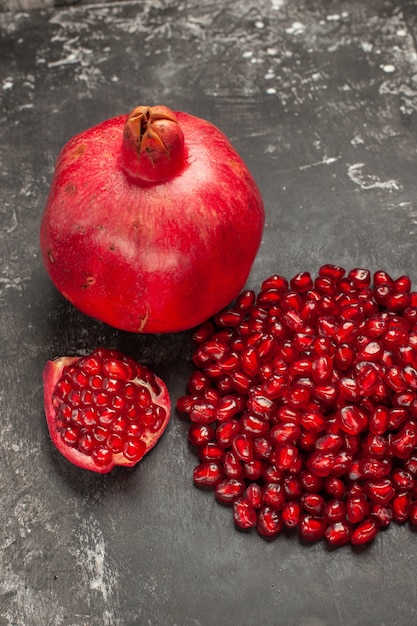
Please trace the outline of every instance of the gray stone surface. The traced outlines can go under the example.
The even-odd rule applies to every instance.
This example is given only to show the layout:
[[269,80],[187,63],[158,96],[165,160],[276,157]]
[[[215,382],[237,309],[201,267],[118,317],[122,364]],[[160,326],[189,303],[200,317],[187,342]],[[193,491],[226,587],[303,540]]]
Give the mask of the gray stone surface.
[[7,626],[256,626],[413,626],[417,621],[415,557],[417,538],[409,528],[392,525],[368,549],[328,551],[321,543],[305,547],[294,537],[283,536],[271,543],[234,531],[230,511],[216,504],[212,495],[194,489],[191,476],[196,460],[186,442],[187,425],[174,413],[165,437],[134,471],[117,470],[106,476],[96,476],[69,465],[50,444],[43,413],[41,373],[46,360],[57,355],[82,353],[102,344],[123,349],[153,367],[167,382],[174,402],[183,394],[190,369],[189,333],[160,337],[126,335],[83,316],[55,292],[42,266],[38,243],[38,227],[58,151],[74,133],[139,104],[161,103],[211,120],[229,136],[257,179],[267,207],[264,239],[247,285],[256,288],[267,275],[278,272],[290,277],[303,269],[315,272],[323,262],[388,270],[394,277],[407,272],[417,284],[415,241],[417,232],[417,103],[416,4],[404,1],[219,0],[182,1],[146,0],[3,13],[0,17],[0,317],[2,380],[0,391],[0,624]]

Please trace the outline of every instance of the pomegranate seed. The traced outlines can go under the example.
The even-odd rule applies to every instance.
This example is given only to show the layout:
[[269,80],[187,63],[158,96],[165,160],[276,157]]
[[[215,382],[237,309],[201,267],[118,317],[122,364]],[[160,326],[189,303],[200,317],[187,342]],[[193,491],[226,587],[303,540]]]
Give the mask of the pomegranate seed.
[[401,492],[406,491],[410,491],[414,485],[414,481],[413,477],[411,473],[404,469],[398,468],[394,468],[391,474],[391,479],[396,490]]
[[300,536],[303,540],[310,541],[317,541],[323,537],[326,529],[326,526],[323,518],[314,516],[315,515],[306,514],[301,517],[299,523],[298,527]]
[[323,510],[323,517],[326,523],[330,525],[336,522],[345,520],[346,516],[346,504],[343,500],[335,499],[331,499],[325,503]]
[[341,435],[334,433],[330,432],[316,439],[315,445],[316,449],[325,452],[336,452],[340,450],[344,443],[344,439]]
[[368,422],[367,415],[355,405],[347,405],[339,409],[337,416],[340,428],[346,433],[352,435],[357,435],[366,429]]
[[290,281],[290,288],[300,293],[304,293],[310,290],[313,286],[313,281],[309,272],[302,272],[294,276]]
[[238,434],[233,440],[232,445],[232,449],[236,457],[240,460],[246,462],[253,460],[253,441],[248,435],[243,433],[244,434]]
[[225,479],[215,485],[215,491],[214,489],[216,499],[220,502],[226,504],[232,503],[243,495],[245,490],[245,483],[236,479],[232,479],[228,478],[230,479]]
[[265,470],[265,464],[262,460],[258,459],[254,459],[250,461],[243,464],[243,468],[245,477],[250,480],[256,480],[260,479],[263,475]]
[[254,509],[258,509],[262,507],[263,501],[263,496],[261,486],[257,483],[253,482],[248,485],[245,492],[245,498]]
[[233,513],[234,521],[238,528],[245,530],[249,529],[255,526],[257,522],[257,516],[256,511],[251,505],[247,499],[243,498],[239,498],[233,502]]
[[258,533],[262,536],[266,538],[270,538],[274,537],[280,533],[282,529],[283,525],[282,517],[280,513],[274,509],[266,505],[259,512],[257,521],[256,526]]
[[332,472],[335,461],[335,456],[333,453],[323,452],[319,450],[312,454],[309,458],[307,462],[307,466],[310,471],[314,474],[319,477],[324,477],[328,476]]
[[365,490],[370,500],[377,503],[384,504],[388,503],[395,495],[395,489],[390,479],[388,478],[380,478],[382,479],[370,480],[365,483]]
[[406,492],[400,492],[393,498],[392,503],[393,519],[398,523],[402,524],[408,519],[412,502],[412,498],[410,493]]
[[391,455],[401,459],[405,459],[410,456],[417,444],[417,424],[410,422],[408,422],[402,429],[401,431],[390,436],[389,443],[389,448]]
[[370,518],[374,520],[378,526],[378,527],[383,528],[389,526],[393,518],[393,510],[391,505],[372,502],[370,506],[369,514],[370,512]]
[[359,493],[349,495],[346,502],[346,514],[347,520],[353,524],[356,524],[362,521],[369,513],[369,506],[367,498],[363,492],[357,492]]
[[285,491],[283,485],[280,483],[269,483],[264,486],[262,490],[263,500],[266,505],[276,510],[281,510],[285,502]]
[[352,532],[352,527],[347,520],[340,520],[331,524],[326,528],[325,533],[325,538],[329,544],[333,547],[339,547],[346,544],[351,540]]
[[198,454],[201,461],[208,461],[219,462],[223,460],[224,454],[224,448],[214,442],[210,441],[205,444],[200,446],[198,450]]
[[351,541],[352,545],[363,545],[373,541],[378,533],[378,526],[375,520],[369,519],[365,519],[356,527],[352,533],[350,541]]
[[278,446],[272,454],[270,459],[275,465],[279,470],[290,470],[296,460],[298,456],[298,451],[297,447],[291,444],[285,444]]
[[202,487],[213,488],[223,477],[224,473],[221,466],[219,464],[212,462],[204,462],[194,468],[193,478],[195,486]]
[[311,493],[307,493],[302,495],[300,501],[304,509],[304,511],[313,515],[322,516],[325,504],[324,498],[319,494]]
[[297,526],[300,518],[301,510],[301,506],[299,502],[295,501],[287,501],[284,505],[281,512],[281,518],[283,523],[286,527],[291,529]]
[[236,302],[236,308],[241,311],[250,311],[254,305],[256,300],[256,293],[252,290],[247,290],[238,295]]
[[243,466],[240,460],[236,458],[232,451],[227,451],[224,457],[223,462],[224,471],[225,475],[229,478],[240,478],[243,476],[244,472]]
[[300,498],[303,492],[302,486],[301,479],[299,474],[294,475],[288,474],[290,475],[285,476],[283,483],[287,501],[288,500],[296,499]]
[[319,270],[319,276],[323,276],[328,278],[332,281],[339,281],[345,274],[345,270],[341,267],[336,265],[330,264],[326,264],[321,266]]
[[269,459],[273,450],[272,444],[269,438],[265,437],[256,437],[253,442],[254,450],[254,454],[255,458],[267,460]]
[[346,491],[346,487],[344,481],[340,479],[335,476],[329,476],[324,479],[324,488],[325,492],[333,498],[340,499],[344,498]]
[[198,404],[196,402],[192,408],[189,415],[191,421],[198,424],[208,424],[214,422],[216,419],[216,407],[211,404],[202,402]]

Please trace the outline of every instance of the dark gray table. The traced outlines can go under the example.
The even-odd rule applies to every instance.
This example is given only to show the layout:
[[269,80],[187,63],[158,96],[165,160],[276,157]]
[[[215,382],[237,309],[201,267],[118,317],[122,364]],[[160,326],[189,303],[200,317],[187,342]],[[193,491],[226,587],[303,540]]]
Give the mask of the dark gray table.
[[230,511],[215,503],[213,495],[193,488],[191,476],[196,461],[186,442],[187,425],[175,413],[163,439],[134,471],[119,470],[101,477],[70,466],[51,445],[44,420],[41,373],[46,360],[60,354],[82,353],[101,344],[126,350],[154,368],[167,382],[174,402],[184,391],[190,368],[189,332],[173,336],[130,336],[82,316],[55,292],[42,266],[38,246],[38,227],[58,150],[74,133],[136,105],[159,103],[209,119],[227,133],[255,175],[264,197],[267,215],[264,239],[248,283],[254,289],[272,272],[291,276],[304,269],[314,273],[323,262],[388,270],[394,277],[407,272],[417,285],[416,253],[417,229],[417,3],[410,1],[219,0],[146,0],[0,15],[0,214],[1,260],[0,291],[2,379],[0,421],[0,624],[7,626],[220,626],[224,625],[305,626],[410,626],[417,623],[417,536],[407,527],[393,525],[366,550],[355,552],[348,547],[329,552],[322,543],[306,547],[285,535],[271,543],[234,531]]

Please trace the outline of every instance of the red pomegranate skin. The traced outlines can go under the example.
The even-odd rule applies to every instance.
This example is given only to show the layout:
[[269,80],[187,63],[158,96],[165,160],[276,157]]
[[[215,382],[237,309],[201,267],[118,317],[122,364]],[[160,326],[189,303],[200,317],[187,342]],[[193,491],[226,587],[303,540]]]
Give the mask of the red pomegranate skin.
[[44,264],[56,288],[79,310],[116,328],[135,333],[160,333],[181,331],[198,325],[232,301],[245,283],[260,245],[264,224],[264,208],[260,192],[250,172],[225,135],[210,122],[183,112],[175,112],[175,117],[184,136],[183,153],[178,166],[178,155],[174,153],[173,175],[158,183],[134,179],[127,173],[132,155],[122,150],[125,126],[129,116],[121,115],[103,122],[71,139],[64,147],[59,156],[41,224],[40,240]]

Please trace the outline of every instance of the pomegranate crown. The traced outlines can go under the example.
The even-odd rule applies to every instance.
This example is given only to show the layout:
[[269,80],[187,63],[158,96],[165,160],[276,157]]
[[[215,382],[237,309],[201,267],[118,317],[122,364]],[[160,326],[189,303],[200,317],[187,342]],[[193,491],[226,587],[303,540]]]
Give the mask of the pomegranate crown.
[[168,107],[162,105],[150,106],[137,106],[129,114],[124,127],[122,150],[122,160],[124,169],[128,176],[139,183],[157,183],[166,181],[178,174],[183,167],[185,162],[184,147],[184,136],[175,114]]

